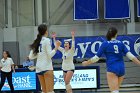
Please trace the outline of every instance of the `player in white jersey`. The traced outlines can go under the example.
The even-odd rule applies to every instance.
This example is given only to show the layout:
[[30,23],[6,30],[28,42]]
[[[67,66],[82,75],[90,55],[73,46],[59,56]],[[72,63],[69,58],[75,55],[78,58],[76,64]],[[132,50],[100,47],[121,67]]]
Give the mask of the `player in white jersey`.
[[5,83],[6,77],[9,85],[8,88],[10,85],[11,92],[9,93],[14,93],[14,87],[12,81],[12,69],[15,74],[15,72],[14,63],[9,52],[8,51],[4,51],[3,53],[3,57],[0,61],[0,68],[1,74],[1,78],[0,82],[1,80],[0,85],[0,93],[3,92],[1,90],[3,86]]
[[56,46],[52,51],[50,40],[51,39],[47,38],[48,35],[47,26],[46,24],[42,24],[38,26],[38,33],[37,38],[38,39],[34,40],[33,44],[30,45],[31,49],[29,56],[30,59],[34,59],[37,58],[36,68],[36,72],[38,76],[42,89],[42,92],[45,93],[54,93],[53,89],[54,87],[54,78],[53,71],[52,60],[51,58],[55,55],[56,51],[60,45],[60,41],[58,41],[56,42]]
[[[72,93],[72,88],[70,84],[70,81],[74,73],[75,67],[73,62],[73,58],[75,49],[75,43],[74,38],[75,32],[73,31],[71,32],[72,38],[72,46],[71,46],[69,41],[65,41],[64,46],[64,48],[60,47],[57,49],[61,52],[62,52],[63,57],[62,55],[63,62],[62,63],[62,67],[64,78],[65,83],[66,87],[67,93]],[[55,43],[55,39],[56,35],[54,32],[52,36],[54,40]]]

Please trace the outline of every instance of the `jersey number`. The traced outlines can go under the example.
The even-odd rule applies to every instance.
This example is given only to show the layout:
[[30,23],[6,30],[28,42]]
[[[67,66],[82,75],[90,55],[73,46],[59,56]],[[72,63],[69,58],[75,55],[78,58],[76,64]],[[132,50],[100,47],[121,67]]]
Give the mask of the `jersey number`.
[[39,52],[42,52],[42,44],[40,44],[39,47]]
[[117,45],[114,45],[114,49],[115,51],[113,52],[118,53],[119,53],[119,50]]
[[65,61],[66,60],[66,56],[64,56]]

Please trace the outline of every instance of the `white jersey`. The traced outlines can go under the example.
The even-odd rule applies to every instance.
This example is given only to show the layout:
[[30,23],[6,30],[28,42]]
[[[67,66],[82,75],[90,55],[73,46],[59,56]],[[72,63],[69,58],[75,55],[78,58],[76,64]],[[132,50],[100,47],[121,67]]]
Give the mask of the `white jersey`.
[[45,37],[42,37],[42,39],[40,43],[39,49],[39,53],[36,54],[38,55],[34,55],[33,52],[33,50],[30,51],[29,57],[30,59],[34,59],[37,58],[36,69],[36,73],[38,73],[42,71],[51,70],[53,70],[52,61],[52,59],[51,58],[55,55],[56,51],[54,50],[52,50],[51,46],[50,39]]
[[0,64],[1,70],[4,72],[10,72],[11,70],[11,68],[14,63],[12,59],[12,58],[3,59],[5,58],[1,59]]
[[58,50],[61,51],[63,56],[62,57],[63,60],[62,65],[62,69],[65,71],[70,70],[74,70],[75,68],[73,61],[74,54],[75,48],[75,44],[73,40],[72,42],[72,46],[70,50],[66,51],[65,50],[64,48],[60,47],[59,46]]

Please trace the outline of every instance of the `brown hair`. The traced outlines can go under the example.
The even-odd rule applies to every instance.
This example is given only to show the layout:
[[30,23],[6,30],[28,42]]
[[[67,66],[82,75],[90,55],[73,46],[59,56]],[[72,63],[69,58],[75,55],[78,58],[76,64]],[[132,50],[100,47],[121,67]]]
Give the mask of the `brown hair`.
[[10,51],[4,51],[7,55],[7,57],[11,58],[11,56],[9,52]]
[[115,27],[111,27],[111,29],[110,27],[106,35],[107,40],[109,40],[110,41],[114,36],[115,38],[115,36],[117,33],[118,32],[116,28]]
[[40,45],[40,41],[41,41],[43,35],[46,33],[47,29],[47,25],[45,24],[40,24],[38,27],[38,33],[37,37],[34,41],[30,46],[30,47],[36,55],[39,51],[38,49]]

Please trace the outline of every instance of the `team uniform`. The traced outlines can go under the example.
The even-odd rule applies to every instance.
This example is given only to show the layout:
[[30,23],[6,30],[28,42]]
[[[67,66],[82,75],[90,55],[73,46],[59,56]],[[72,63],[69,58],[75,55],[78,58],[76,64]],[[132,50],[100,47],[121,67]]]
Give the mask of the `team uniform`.
[[72,46],[70,50],[67,51],[66,52],[64,48],[60,47],[57,49],[62,52],[62,58],[63,60],[62,64],[62,68],[63,72],[67,73],[67,71],[73,71],[74,73],[75,67],[73,62],[73,58],[75,49],[75,41],[72,40]]
[[43,75],[46,71],[51,70],[53,70],[52,61],[52,59],[51,58],[55,55],[56,51],[54,50],[52,50],[51,46],[50,39],[45,37],[42,37],[42,39],[40,43],[39,50],[39,51],[35,56],[32,49],[30,52],[29,57],[30,59],[34,59],[37,58],[36,69],[36,73],[39,75]]
[[14,63],[12,59],[13,58],[7,58],[5,61],[4,57],[2,60],[1,58],[0,66],[1,68],[2,66],[1,71],[6,72],[11,72],[11,66],[15,64]]
[[3,59],[5,58],[1,59],[0,63],[1,71],[1,79],[0,90],[0,92],[5,82],[6,78],[7,78],[9,86],[10,86],[11,92],[12,93],[13,93],[14,89],[12,82],[12,69],[11,68],[13,64],[14,66],[14,63],[12,59],[12,58]]
[[107,59],[106,63],[107,67],[107,72],[111,72],[114,73],[119,77],[123,76],[125,73],[125,67],[123,57],[123,55],[129,54],[129,52],[125,45],[120,41],[116,40],[110,40],[112,41],[107,41],[103,42],[101,46],[96,55],[94,58],[94,60],[96,56],[97,60],[100,56],[101,57],[102,54],[104,53]]

